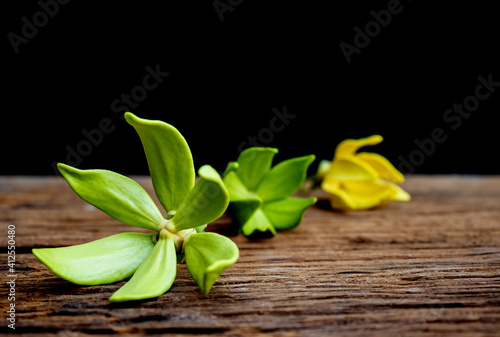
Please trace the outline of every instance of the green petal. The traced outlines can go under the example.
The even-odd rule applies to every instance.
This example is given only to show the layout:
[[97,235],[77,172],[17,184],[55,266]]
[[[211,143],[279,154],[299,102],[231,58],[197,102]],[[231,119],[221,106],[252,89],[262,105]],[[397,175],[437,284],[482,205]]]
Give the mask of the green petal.
[[204,232],[204,231],[207,226],[207,224],[201,226],[195,227],[195,229],[197,233],[201,233]]
[[191,234],[185,241],[184,246],[186,257],[186,264],[189,271],[195,281],[203,293],[207,294],[222,272],[237,261],[239,254],[239,250],[235,243],[228,238],[215,233],[200,233],[198,234]]
[[229,201],[229,194],[219,174],[210,165],[203,165],[198,172],[200,177],[194,187],[185,199],[184,203],[181,205],[172,220],[172,224],[176,230],[180,230],[197,227],[208,223],[215,220],[221,216],[227,208]]
[[265,203],[262,209],[266,216],[277,230],[286,230],[291,229],[299,225],[302,220],[305,210],[316,202],[317,198],[313,197],[307,198],[299,198],[290,197],[282,199],[266,203]]
[[268,201],[283,198],[289,196],[298,190],[305,180],[308,166],[314,161],[315,157],[314,155],[305,156],[289,159],[282,162],[273,167],[271,171],[267,174],[259,185],[256,192],[264,201]]
[[241,229],[243,234],[246,236],[250,236],[256,232],[267,233],[274,235],[277,233],[273,225],[269,220],[261,209],[257,209],[247,221],[243,225]]
[[244,200],[252,197],[253,193],[249,192],[249,191],[235,171],[230,171],[224,175],[223,181],[227,189],[230,196],[230,201],[240,200]]
[[318,168],[316,174],[316,179],[319,181],[323,179],[326,174],[329,170],[331,165],[331,161],[327,160],[321,160],[318,165]]
[[176,252],[174,242],[172,238],[161,235],[154,248],[139,267],[130,280],[110,297],[110,302],[119,302],[152,298],[160,296],[170,289],[175,279],[176,274],[177,260]]
[[192,156],[190,150],[186,141],[179,131],[169,124],[159,121],[153,121],[139,118],[130,112],[126,112],[125,117],[128,123],[133,126],[139,135],[145,151],[154,188],[157,196],[164,208],[168,211],[176,211],[180,206],[194,185],[195,179],[195,175]]
[[121,233],[91,242],[79,245],[59,248],[53,248],[33,249],[33,254],[43,263],[57,275],[73,283],[84,285],[90,285],[105,284],[119,281],[133,274],[139,266],[153,249],[152,235],[140,233]]
[[251,199],[243,200],[231,201],[229,209],[229,213],[236,221],[240,226],[240,227],[244,225],[254,214],[262,205],[262,201],[256,197],[255,199]]
[[138,227],[155,230],[164,219],[162,215],[148,194],[141,186],[131,179],[117,173],[106,170],[80,170],[64,164],[59,163],[58,168],[72,189],[84,200],[118,220],[126,224]]
[[279,151],[275,148],[253,147],[245,150],[240,154],[237,160],[238,164],[237,173],[243,183],[249,191],[255,191],[255,190],[262,179],[270,170],[271,165],[274,155]]
[[223,178],[229,173],[236,170],[239,166],[240,165],[236,162],[229,162],[227,165],[225,170],[223,174]]
[[239,177],[234,171],[231,171],[224,176],[223,180],[228,190],[230,197],[230,205],[229,212],[234,219],[242,226],[262,204],[262,200],[255,194],[248,191]]

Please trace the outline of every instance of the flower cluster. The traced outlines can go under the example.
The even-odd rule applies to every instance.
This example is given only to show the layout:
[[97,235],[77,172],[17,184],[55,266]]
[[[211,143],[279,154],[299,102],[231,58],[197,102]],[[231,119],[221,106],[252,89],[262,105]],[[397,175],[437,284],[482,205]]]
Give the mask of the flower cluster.
[[[221,216],[230,204],[229,210],[240,231],[247,237],[275,236],[276,232],[293,229],[301,223],[305,211],[317,201],[316,197],[301,198],[294,195],[304,183],[308,167],[316,159],[314,155],[292,158],[271,166],[278,149],[265,147],[254,147],[242,151],[237,160],[228,164],[222,178],[212,167],[205,165],[198,170],[199,178],[196,182],[192,155],[185,139],[173,126],[163,122],[142,119],[127,111],[124,118],[138,133],[145,151],[155,193],[164,210],[163,214],[144,189],[132,179],[108,170],[82,170],[60,163],[57,167],[72,189],[84,200],[116,219],[126,224],[151,230],[150,234],[131,232],[121,233],[80,245],[58,248],[33,249],[33,254],[57,275],[76,284],[89,285],[107,284],[132,277],[108,299],[113,302],[147,299],[157,297],[169,290],[175,280],[178,262],[185,261],[190,274],[203,293],[207,294],[222,272],[237,261],[240,252],[233,241],[221,235],[204,231],[207,225]],[[383,137],[375,135],[367,138],[345,140],[337,146],[333,161],[321,161],[316,177],[323,190],[329,193],[332,208],[343,210],[362,210],[382,205],[394,200],[409,201],[410,195],[397,185],[404,181],[403,175],[384,157],[376,153],[358,152],[361,147],[380,143]]]

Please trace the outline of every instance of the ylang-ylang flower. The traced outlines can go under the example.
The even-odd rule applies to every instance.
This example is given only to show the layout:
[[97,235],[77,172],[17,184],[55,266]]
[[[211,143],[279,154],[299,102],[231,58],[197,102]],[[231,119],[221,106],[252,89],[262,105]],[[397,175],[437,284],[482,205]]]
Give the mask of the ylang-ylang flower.
[[361,147],[379,144],[383,139],[381,135],[374,135],[366,138],[356,139],[347,139],[341,142],[337,147],[332,161],[322,161],[319,166],[317,177],[321,182],[321,188],[330,194],[330,200],[332,208],[342,210],[359,210],[368,209],[383,205],[393,201],[410,201],[410,195],[399,186],[404,180],[404,176],[384,157],[376,153],[368,152],[357,152]]

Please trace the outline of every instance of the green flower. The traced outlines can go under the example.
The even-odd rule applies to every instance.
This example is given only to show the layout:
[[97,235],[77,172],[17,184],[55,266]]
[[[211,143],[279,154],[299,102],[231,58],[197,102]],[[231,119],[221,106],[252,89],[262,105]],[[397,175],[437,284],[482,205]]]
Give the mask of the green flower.
[[229,238],[213,233],[203,233],[206,224],[220,217],[226,209],[229,202],[228,193],[218,173],[207,164],[198,170],[199,178],[195,185],[195,174],[191,152],[183,136],[172,126],[163,122],[141,119],[130,113],[126,113],[125,118],[136,130],[143,144],[156,194],[167,214],[165,218],[144,189],[131,179],[108,170],[82,170],[60,163],[58,168],[73,190],[83,199],[123,223],[152,230],[154,234],[134,233],[122,233],[84,244],[60,248],[33,249],[33,254],[57,275],[73,283],[85,285],[95,285],[116,282],[132,276],[130,280],[112,295],[109,300],[115,302],[144,299],[157,297],[169,290],[175,279],[177,262],[184,257],[189,271],[203,293],[207,294],[221,273],[238,259],[238,248]]
[[265,233],[269,235],[275,235],[277,230],[289,230],[299,225],[307,208],[315,203],[317,199],[315,197],[305,198],[291,197],[302,185],[306,177],[307,168],[315,159],[314,155],[299,157],[286,160],[271,168],[272,161],[278,150],[274,148],[253,147],[245,150],[240,154],[236,162],[229,163],[223,176],[223,180],[229,192],[230,198],[230,209],[242,232],[246,237],[258,232]]

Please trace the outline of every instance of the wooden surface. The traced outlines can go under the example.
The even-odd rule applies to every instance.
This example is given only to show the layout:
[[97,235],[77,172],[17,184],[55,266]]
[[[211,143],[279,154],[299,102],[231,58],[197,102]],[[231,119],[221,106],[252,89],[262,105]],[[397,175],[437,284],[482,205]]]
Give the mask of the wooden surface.
[[[393,203],[371,211],[340,213],[329,210],[326,195],[318,192],[319,203],[308,210],[301,225],[292,231],[279,233],[275,238],[253,242],[228,230],[231,220],[226,215],[209,226],[209,230],[229,235],[240,247],[240,260],[223,274],[206,297],[200,292],[184,265],[179,265],[177,278],[169,292],[155,300],[134,303],[110,304],[107,298],[125,282],[99,286],[82,286],[74,285],[54,275],[31,254],[32,247],[53,247],[83,243],[120,232],[141,230],[120,223],[81,201],[61,178],[0,177],[0,211],[2,259],[1,333],[11,333],[5,318],[8,305],[6,294],[7,225],[16,225],[16,332],[31,336],[62,336],[122,334],[177,334],[198,336],[204,334],[232,336],[317,336],[500,336],[500,177],[410,176],[403,186],[414,197],[410,203]],[[149,177],[135,178],[152,193]]]

